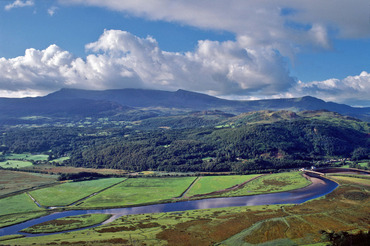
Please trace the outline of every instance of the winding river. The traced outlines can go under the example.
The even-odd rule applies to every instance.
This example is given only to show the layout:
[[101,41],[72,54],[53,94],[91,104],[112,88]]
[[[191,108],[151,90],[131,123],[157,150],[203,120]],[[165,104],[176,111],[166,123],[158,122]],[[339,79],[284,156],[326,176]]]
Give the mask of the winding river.
[[198,200],[185,201],[170,203],[159,204],[143,206],[122,208],[91,210],[73,210],[61,212],[58,212],[22,223],[0,229],[0,236],[15,234],[22,234],[26,236],[33,236],[50,235],[50,233],[46,234],[34,234],[20,233],[19,231],[28,227],[44,222],[68,216],[97,213],[110,214],[114,215],[109,219],[101,224],[106,224],[124,215],[152,213],[169,212],[178,212],[197,209],[220,208],[226,207],[264,205],[279,204],[299,204],[312,199],[323,196],[333,191],[338,185],[338,184],[328,179],[321,177],[315,177],[310,175],[310,177],[312,184],[306,187],[300,189],[284,192],[245,196],[237,197],[214,198]]

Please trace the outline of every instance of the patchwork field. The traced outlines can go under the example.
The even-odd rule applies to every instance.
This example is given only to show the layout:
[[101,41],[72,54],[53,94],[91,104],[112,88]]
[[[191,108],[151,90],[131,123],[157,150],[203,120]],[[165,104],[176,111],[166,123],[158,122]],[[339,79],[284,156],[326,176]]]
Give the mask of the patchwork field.
[[65,183],[55,186],[37,190],[30,192],[31,196],[35,198],[41,205],[46,206],[63,206],[68,205],[83,198],[101,190],[111,186],[125,180],[124,178],[110,178],[106,179],[103,179],[87,181],[77,182],[73,182]]
[[[61,245],[71,244],[78,245],[224,245],[243,245],[269,243],[265,245],[303,245],[321,243],[325,246],[330,240],[329,233],[337,233],[344,236],[343,232],[353,234],[350,239],[366,242],[370,234],[360,234],[360,231],[368,232],[370,228],[370,217],[368,212],[370,208],[370,187],[366,185],[367,179],[356,178],[344,176],[333,176],[341,185],[331,193],[321,198],[309,201],[299,205],[278,205],[239,207],[199,210],[179,212],[133,215],[123,216],[110,223],[89,229],[39,237],[20,238],[12,239],[0,237],[1,243],[8,245],[48,245],[52,244]],[[180,178],[131,178],[85,201],[82,206],[86,207],[124,205],[155,202],[166,200],[180,195],[194,181],[195,177],[182,177]],[[275,186],[280,190],[293,185],[288,181],[305,179],[298,173],[266,175],[247,184],[249,192],[252,186],[259,191],[276,192]],[[67,226],[83,227],[87,221],[97,221],[97,218],[82,217],[64,218],[41,225],[38,229],[44,231],[52,225],[58,227],[60,231]],[[24,204],[26,197],[14,196],[12,204],[20,203]],[[10,220],[15,217],[5,215],[0,217],[0,226],[2,221]],[[5,203],[5,199],[0,199],[1,209]],[[346,180],[341,178],[353,178],[356,182]],[[36,208],[31,207],[28,211]]]
[[112,207],[133,205],[150,203],[164,201],[181,195],[188,187],[194,181],[195,177],[177,177],[175,178],[131,178],[124,182],[101,193],[84,201],[80,206],[83,207]]
[[54,183],[57,179],[57,175],[51,175],[35,173],[23,172],[4,170],[0,170],[0,196],[14,192],[35,187],[42,185]]
[[[324,236],[323,232],[335,232],[348,231],[355,234],[362,230],[368,232],[370,219],[368,212],[370,207],[369,189],[357,186],[347,185],[342,185],[324,198],[310,201],[300,205],[278,205],[199,210],[180,212],[134,215],[124,216],[108,224],[85,230],[33,238],[22,238],[4,241],[10,245],[29,245],[35,243],[39,245],[53,244],[98,245],[115,244],[142,245],[247,245],[252,243],[256,244],[268,242],[272,245],[303,245],[328,242],[329,239]],[[363,196],[358,196],[359,192]]]
[[198,179],[187,193],[187,197],[193,196],[196,195],[205,194],[230,188],[239,184],[241,184],[252,179],[257,177],[261,175],[229,175],[227,176],[205,176]]

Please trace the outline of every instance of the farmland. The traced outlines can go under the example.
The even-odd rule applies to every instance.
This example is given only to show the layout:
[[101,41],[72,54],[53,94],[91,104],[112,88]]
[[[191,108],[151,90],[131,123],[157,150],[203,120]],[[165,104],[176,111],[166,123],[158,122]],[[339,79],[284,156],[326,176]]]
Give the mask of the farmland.
[[14,192],[35,187],[42,185],[49,184],[56,182],[58,176],[54,175],[25,172],[18,172],[7,170],[0,170],[0,196]]
[[297,172],[288,172],[286,173],[280,173],[262,176],[262,177],[257,179],[252,182],[248,183],[240,189],[234,190],[221,195],[226,196],[238,196],[258,194],[264,193],[279,192],[295,189],[301,188],[306,186],[310,184],[310,181],[302,177],[301,173]]
[[74,182],[64,183],[57,186],[41,189],[30,192],[30,193],[41,205],[46,206],[63,206],[68,205],[76,201],[92,194],[113,185],[118,183],[124,180],[123,178],[109,178],[111,179],[90,180],[92,181]]
[[40,211],[41,209],[31,200],[27,194],[23,193],[18,195],[17,195],[0,199],[0,208],[1,208],[0,212],[0,216],[9,214],[36,211]]
[[112,244],[134,244],[159,245],[207,245],[219,243],[223,245],[237,245],[268,242],[275,245],[302,245],[316,243],[328,243],[330,239],[326,237],[326,232],[333,232],[348,231],[355,235],[353,240],[357,240],[355,234],[361,230],[365,231],[369,230],[369,222],[368,211],[370,203],[369,188],[357,185],[344,184],[337,189],[323,198],[317,199],[298,205],[276,205],[211,209],[152,214],[130,215],[124,216],[108,224],[85,230],[33,238],[23,238],[8,240],[3,243],[11,245],[29,245],[35,243],[42,245],[53,243],[60,244],[73,243],[79,245],[93,244],[97,245]]
[[209,193],[226,189],[245,182],[254,178],[258,177],[260,175],[230,175],[228,176],[208,176],[202,177],[197,181],[194,184],[191,188],[187,193],[186,195],[189,197],[196,195],[205,194]]
[[194,181],[195,177],[180,177],[176,178],[132,178],[99,194],[84,201],[80,206],[85,207],[118,207],[159,202],[171,199],[179,196],[187,189],[190,184]]
[[[322,198],[317,199],[298,205],[270,205],[208,209],[177,212],[131,215],[121,217],[107,224],[89,229],[39,237],[19,238],[6,240],[0,237],[1,242],[7,245],[28,245],[32,244],[43,245],[54,243],[59,244],[73,243],[79,245],[134,244],[159,245],[208,245],[218,243],[222,245],[239,245],[251,243],[256,244],[267,242],[274,244],[290,245],[328,242],[325,232],[335,232],[348,231],[356,234],[361,230],[365,231],[370,230],[368,212],[370,201],[368,179],[361,176],[357,177],[342,176],[330,176],[342,184],[339,188]],[[93,194],[92,186],[102,188],[110,184],[117,184],[86,200],[77,206],[78,208],[111,207],[118,207],[161,202],[170,200],[181,195],[192,183],[197,177],[172,177],[170,178],[130,178],[120,183],[121,179],[116,178],[77,182],[72,182],[34,191],[33,195],[42,202],[48,202],[53,205],[57,203],[56,198],[47,201],[45,197],[49,196],[59,188],[64,192],[59,196],[68,199],[67,194],[71,194],[73,202],[83,196],[76,193]],[[306,186],[308,181],[297,172],[264,175],[249,182],[242,188],[221,194],[225,196],[240,194],[268,193]],[[47,211],[38,208],[26,194],[0,199],[0,208],[6,208],[0,217],[0,226],[17,223],[35,217],[43,215]],[[28,228],[28,233],[48,232],[52,228],[58,231],[75,228],[81,228],[104,221],[110,215],[82,215],[73,217],[66,217]],[[235,184],[242,183],[257,176],[251,175],[242,176],[204,176],[197,180],[189,191],[194,189],[193,194],[202,194],[231,187]],[[80,186],[80,191],[72,192]],[[203,186],[210,186],[206,190]]]

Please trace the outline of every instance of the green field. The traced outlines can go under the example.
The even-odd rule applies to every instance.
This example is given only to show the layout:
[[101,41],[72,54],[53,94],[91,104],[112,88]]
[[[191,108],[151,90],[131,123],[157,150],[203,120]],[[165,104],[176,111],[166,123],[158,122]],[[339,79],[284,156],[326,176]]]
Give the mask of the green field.
[[113,207],[143,204],[148,203],[160,202],[166,200],[179,196],[187,189],[190,184],[194,181],[195,177],[177,177],[175,178],[134,178],[130,179],[97,195],[86,200],[81,206],[84,207]]
[[370,186],[370,178],[367,176],[362,177],[360,176],[355,176],[347,175],[349,176],[343,175],[331,175],[330,177],[334,179],[335,180],[339,181],[343,183],[358,184],[369,186]]
[[196,182],[194,184],[191,188],[187,193],[186,195],[189,197],[195,195],[204,194],[213,192],[223,190],[242,183],[259,176],[260,175],[230,175],[226,176],[206,176],[202,177]]
[[35,155],[28,153],[25,153],[21,154],[13,154],[5,155],[5,158],[9,160],[20,160],[37,161],[42,161],[47,160],[49,156],[48,155],[40,154]]
[[27,194],[23,193],[23,194],[13,196],[5,198],[0,199],[0,216],[3,215],[15,213],[21,213],[35,211],[39,211],[41,210],[32,200]]
[[51,160],[50,162],[51,162],[54,163],[52,162],[57,163],[61,163],[66,160],[70,159],[70,157],[62,157],[60,158]]
[[302,176],[300,172],[290,172],[288,173],[281,173],[266,175],[263,176],[246,184],[243,188],[231,191],[223,194],[223,196],[236,196],[251,195],[264,193],[281,192],[301,188],[306,186],[312,183]]
[[28,161],[12,160],[5,160],[7,161],[0,162],[0,167],[5,168],[21,168],[28,167],[33,165],[32,163]]
[[45,206],[63,206],[68,205],[76,201],[108,187],[124,180],[124,178],[109,178],[107,179],[103,179],[87,181],[77,182],[73,182],[65,183],[55,186],[47,188],[36,190],[29,193],[42,205]]
[[[358,164],[362,167],[364,167],[362,168],[368,167],[368,162],[359,162]],[[348,164],[345,165],[340,167],[343,168],[350,168],[350,165]]]
[[58,232],[77,229],[87,227],[94,225],[99,224],[105,221],[112,216],[109,214],[87,214],[83,215],[71,216],[50,221],[35,225],[22,230],[22,232],[31,233],[49,233]]

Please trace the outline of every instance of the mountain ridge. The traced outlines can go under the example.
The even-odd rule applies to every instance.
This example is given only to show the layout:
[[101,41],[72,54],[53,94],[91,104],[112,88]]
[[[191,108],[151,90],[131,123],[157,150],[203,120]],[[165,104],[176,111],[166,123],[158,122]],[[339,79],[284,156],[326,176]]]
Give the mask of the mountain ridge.
[[129,110],[146,110],[154,108],[163,115],[172,115],[181,112],[187,112],[209,110],[219,110],[227,113],[238,114],[254,111],[267,110],[287,110],[296,112],[308,110],[327,110],[368,121],[370,121],[370,107],[364,108],[359,108],[333,102],[329,102],[310,96],[306,96],[298,98],[265,99],[261,100],[229,100],[216,97],[205,94],[180,89],[176,91],[169,91],[131,88],[123,89],[99,90],[89,90],[64,88],[42,97],[32,98],[0,98],[0,117],[17,117],[34,115],[49,116],[61,115],[68,117],[69,113],[75,116],[79,116],[83,117],[90,116],[105,115],[112,116],[125,114]]

